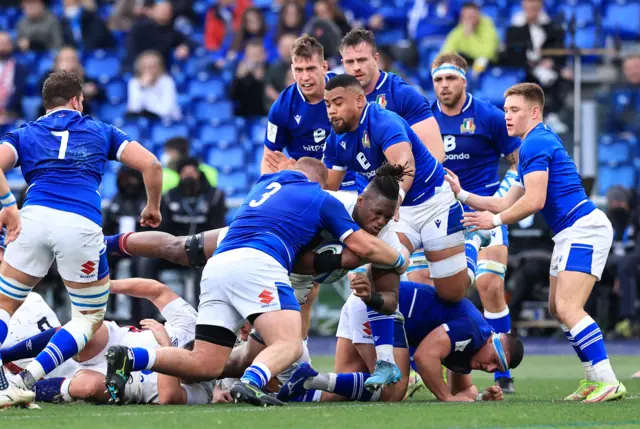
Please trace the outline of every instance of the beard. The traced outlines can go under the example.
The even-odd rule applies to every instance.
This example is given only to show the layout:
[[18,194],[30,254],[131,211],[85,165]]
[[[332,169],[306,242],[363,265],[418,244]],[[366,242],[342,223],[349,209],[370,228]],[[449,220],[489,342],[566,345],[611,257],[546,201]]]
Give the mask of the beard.
[[445,105],[447,108],[451,108],[455,107],[462,97],[464,93],[464,91],[462,91],[458,94],[453,94],[450,102],[445,103],[441,101],[441,103]]
[[341,118],[339,122],[336,123],[332,121],[331,124],[333,130],[338,134],[342,134],[346,133],[350,131],[351,127],[348,122],[344,119]]

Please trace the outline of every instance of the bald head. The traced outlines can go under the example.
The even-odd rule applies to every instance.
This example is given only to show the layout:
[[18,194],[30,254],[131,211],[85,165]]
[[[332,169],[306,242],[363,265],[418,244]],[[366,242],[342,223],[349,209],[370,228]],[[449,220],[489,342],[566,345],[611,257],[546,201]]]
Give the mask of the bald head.
[[326,187],[328,178],[328,172],[326,166],[319,160],[309,157],[303,157],[298,159],[294,167],[294,171],[298,171],[302,173],[311,181],[319,183],[323,189]]

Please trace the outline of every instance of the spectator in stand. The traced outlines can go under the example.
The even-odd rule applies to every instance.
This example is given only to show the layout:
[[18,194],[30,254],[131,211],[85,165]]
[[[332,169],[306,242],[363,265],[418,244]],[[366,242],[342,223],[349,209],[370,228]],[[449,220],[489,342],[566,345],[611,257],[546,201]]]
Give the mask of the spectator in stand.
[[263,95],[265,91],[266,56],[264,47],[260,39],[252,39],[247,43],[244,57],[237,66],[235,76],[232,84],[230,93],[231,97],[235,102],[235,115],[243,117],[265,116],[267,113],[263,101]]
[[137,21],[143,17],[145,17],[149,11],[149,7],[153,5],[153,0],[117,0],[115,4],[111,15],[108,22],[109,28],[114,31],[129,32]]
[[286,33],[281,35],[278,41],[278,50],[279,58],[269,66],[265,79],[265,99],[264,97],[265,108],[267,112],[273,103],[287,86],[285,83],[287,70],[289,72],[291,65],[291,54],[290,49],[293,42],[298,36],[292,33]]
[[10,123],[22,116],[21,100],[25,90],[26,82],[26,78],[28,71],[25,67],[18,63],[14,56],[14,46],[10,34],[6,32],[0,32],[0,126]]
[[159,52],[162,56],[166,65],[171,63],[172,55],[181,60],[185,59],[189,56],[190,50],[190,42],[183,34],[173,28],[171,24],[173,19],[173,7],[171,2],[167,1],[156,2],[149,10],[148,18],[140,18],[133,27],[128,37],[127,44],[127,58],[124,65],[131,67],[136,59],[143,51],[152,50]]
[[251,4],[251,0],[219,0],[216,4],[210,7],[206,14],[205,20],[204,39],[205,48],[211,51],[217,51],[224,48],[225,41],[228,40],[233,33],[239,30],[242,24],[242,19],[245,11]]
[[506,50],[501,62],[507,66],[525,68],[527,72],[526,80],[540,84],[544,88],[546,98],[545,123],[558,133],[566,132],[568,128],[560,119],[558,112],[563,108],[568,89],[567,80],[570,76],[570,70],[564,68],[565,62],[565,56],[543,56],[541,50],[563,48],[565,35],[563,29],[551,21],[550,17],[543,9],[543,0],[522,0],[522,6],[523,10],[514,16],[505,36],[506,44]]
[[235,61],[244,51],[249,42],[253,40],[259,40],[262,45],[267,30],[264,16],[261,10],[255,7],[248,7],[244,12],[240,29],[235,34],[229,51],[227,52],[224,64],[225,64]]
[[282,5],[279,14],[276,37],[279,38],[280,35],[287,33],[292,33],[298,35],[300,35],[305,24],[305,16],[304,7],[294,0],[286,0]]
[[477,74],[482,73],[486,68],[489,62],[494,62],[497,58],[498,50],[500,42],[499,37],[493,22],[490,18],[481,14],[480,7],[474,3],[469,2],[464,4],[461,10],[459,24],[448,34],[441,51],[443,53],[456,53],[464,57],[472,67],[473,71]]
[[95,12],[95,2],[92,0],[64,0],[64,16],[61,21],[63,32],[64,43],[68,45],[88,51],[99,49],[108,49],[114,47],[114,39],[112,34],[103,21]]
[[[188,155],[190,150],[190,145],[188,139],[181,137],[176,137],[168,140],[164,145],[164,152],[161,158],[163,166],[163,182],[162,193],[164,194],[179,185],[180,177],[177,171],[180,159]],[[199,171],[203,174],[211,187],[217,187],[218,175],[217,169],[205,163],[200,163],[198,166]]]
[[61,48],[63,44],[62,30],[59,21],[47,8],[43,0],[22,0],[22,6],[24,15],[20,20],[18,24],[18,47],[23,51],[31,50],[36,51],[55,50]]
[[[83,114],[92,115],[92,101],[101,102],[106,100],[106,95],[100,83],[89,77],[85,76],[84,68],[80,62],[77,50],[72,47],[63,47],[56,56],[54,63],[54,68],[45,74],[40,81],[40,93],[49,74],[55,71],[64,70],[71,71],[77,74],[83,81]],[[40,115],[45,115],[45,108],[41,106],[40,111]]]
[[609,98],[610,109],[608,114],[603,117],[603,126],[608,131],[618,133],[633,132],[640,137],[640,110],[636,107],[640,105],[640,53],[635,52],[626,56],[622,65],[622,69],[624,80],[615,86],[612,90],[606,89],[606,98]]
[[314,15],[319,18],[331,21],[341,30],[341,38],[351,30],[351,28],[343,12],[335,0],[317,0],[314,5]]
[[145,51],[136,59],[135,70],[135,77],[130,80],[128,86],[128,99],[127,108],[129,116],[141,116],[168,121],[181,119],[181,112],[177,100],[177,94],[175,82],[167,72],[161,54],[155,51]]
[[324,55],[329,64],[330,69],[340,64],[339,47],[342,37],[340,28],[331,20],[326,19],[314,16],[306,24],[302,32],[311,36],[318,40],[324,48]]

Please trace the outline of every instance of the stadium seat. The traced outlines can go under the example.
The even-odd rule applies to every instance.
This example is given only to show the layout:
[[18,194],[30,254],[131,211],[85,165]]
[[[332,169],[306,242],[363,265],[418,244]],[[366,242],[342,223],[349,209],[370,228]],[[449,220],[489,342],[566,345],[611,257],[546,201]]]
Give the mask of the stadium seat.
[[208,164],[220,169],[227,170],[235,168],[241,168],[245,166],[245,155],[243,147],[231,147],[226,149],[216,148],[212,148],[209,152],[207,160]]
[[224,124],[226,125],[219,126],[205,125],[200,128],[199,138],[202,142],[204,146],[213,142],[224,143],[227,145],[233,145],[238,144],[238,130],[234,124]]
[[636,168],[632,165],[619,165],[614,167],[606,166],[602,166],[599,168],[598,181],[598,190],[601,195],[605,195],[609,188],[614,185],[621,185],[631,189],[635,186]]
[[26,119],[30,121],[35,120],[39,117],[39,113],[41,105],[42,105],[42,101],[41,97],[37,96],[28,96],[22,98],[22,106]]
[[122,102],[126,102],[127,96],[127,86],[125,82],[120,80],[113,80],[105,85],[105,90],[106,96],[109,102],[113,104],[118,104]]
[[598,148],[598,156],[600,164],[608,164],[614,166],[628,161],[633,158],[632,153],[634,151],[635,147],[627,141],[621,140],[617,140],[610,143],[602,143],[602,138]]
[[625,40],[636,40],[640,35],[640,2],[636,1],[615,0],[610,2],[605,9],[605,18],[603,22],[603,26],[607,32],[612,35],[616,35],[619,33],[620,37]]
[[198,101],[193,104],[193,115],[196,120],[201,123],[210,123],[215,124],[230,121],[233,117],[233,104],[229,101],[220,101],[213,103],[204,100],[202,101]]
[[247,173],[243,171],[238,171],[231,173],[223,173],[218,175],[218,188],[222,189],[228,196],[232,196],[241,192],[245,192],[249,185],[249,181]]
[[[99,80],[104,83],[108,82],[114,78],[119,77],[120,73],[121,60],[114,54],[104,53],[100,55],[93,55],[88,58],[85,63],[85,71],[88,76]],[[104,52],[103,50],[98,52]]]
[[561,3],[558,8],[558,12],[564,14],[564,22],[568,22],[575,17],[577,28],[593,25],[595,16],[597,9],[593,4],[586,2],[569,1]]
[[115,123],[123,118],[127,112],[127,108],[125,104],[117,104],[113,105],[105,103],[100,108],[99,118],[103,121],[109,123]]
[[106,171],[103,176],[101,184],[99,190],[101,197],[105,200],[110,200],[118,193],[117,182],[117,174],[110,171]]
[[264,141],[267,125],[267,120],[265,118],[254,122],[249,125],[249,137],[254,143],[262,145]]
[[143,134],[140,128],[137,124],[133,123],[127,123],[119,128],[126,134],[130,137],[130,139],[138,142],[143,143]]
[[495,67],[488,70],[480,76],[479,89],[476,93],[480,92],[482,95],[478,95],[479,98],[484,98],[491,102],[497,106],[502,107],[504,103],[504,92],[510,87],[521,82],[524,78],[524,72],[519,69],[512,69]]
[[166,125],[160,124],[156,124],[153,128],[151,132],[151,141],[156,145],[162,145],[169,139],[175,137],[182,137],[189,138],[190,134],[189,129],[186,125],[182,124]]
[[192,97],[194,99],[202,99],[213,102],[224,97],[226,93],[223,81],[218,78],[216,79],[193,80],[189,82],[188,92]]
[[39,78],[45,77],[48,72],[52,71],[53,67],[54,61],[56,54],[55,52],[45,52],[38,55],[34,63],[36,68],[35,72]]

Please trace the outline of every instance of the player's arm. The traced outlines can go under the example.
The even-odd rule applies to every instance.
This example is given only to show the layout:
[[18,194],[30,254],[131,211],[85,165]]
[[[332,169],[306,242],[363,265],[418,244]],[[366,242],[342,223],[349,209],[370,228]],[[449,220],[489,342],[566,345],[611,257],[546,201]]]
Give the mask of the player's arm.
[[161,223],[160,209],[162,185],[162,166],[154,154],[149,151],[136,141],[131,141],[124,147],[118,159],[125,165],[142,173],[147,195],[147,206],[143,211],[141,225],[156,227]]
[[278,98],[271,107],[268,116],[268,121],[264,141],[264,151],[261,163],[261,174],[266,174],[278,172],[278,166],[285,156],[281,151],[286,147],[291,144],[291,138],[288,131],[285,126],[285,121],[280,120],[281,98]]
[[130,278],[132,279],[111,280],[111,293],[126,295],[133,297],[146,299],[151,302],[157,307],[159,311],[163,310],[165,306],[180,297],[167,286],[155,280],[139,278]]
[[411,127],[425,145],[433,157],[440,163],[444,163],[445,157],[445,152],[442,137],[438,123],[434,117],[430,117],[412,125]]
[[446,172],[445,179],[450,185],[458,200],[467,205],[477,210],[488,211],[492,213],[499,213],[506,210],[517,202],[524,194],[524,188],[517,186],[512,186],[504,197],[496,196],[480,196],[467,192],[461,186],[458,177],[450,170],[445,168]]
[[265,144],[263,155],[261,162],[261,168],[260,170],[261,174],[267,174],[274,173],[279,171],[279,166],[282,161],[286,159],[286,156],[282,152],[275,150],[271,150]]
[[160,405],[187,405],[187,393],[181,383],[180,378],[166,375],[159,373],[157,375],[158,398]]
[[451,392],[454,396],[464,396],[475,401],[501,401],[503,398],[503,392],[499,386],[490,386],[481,393],[479,390],[473,383],[471,374],[464,374],[454,373],[449,371],[448,376]]

